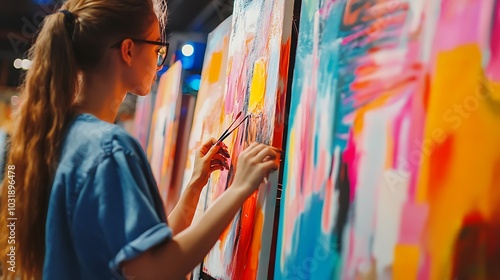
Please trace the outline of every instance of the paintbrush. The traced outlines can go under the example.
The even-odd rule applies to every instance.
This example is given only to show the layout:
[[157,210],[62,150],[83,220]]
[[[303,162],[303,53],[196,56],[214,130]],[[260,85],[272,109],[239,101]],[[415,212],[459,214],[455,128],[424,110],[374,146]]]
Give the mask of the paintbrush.
[[222,140],[226,134],[227,134],[229,130],[240,116],[241,116],[242,112],[241,110],[237,115],[233,121],[229,126],[222,134],[218,139],[214,145],[220,144],[218,143],[222,142]]
[[249,118],[252,116],[250,115],[245,116],[233,129],[232,127],[236,121],[240,116],[242,112],[239,112],[235,119],[231,124],[224,132],[219,138],[214,145],[218,145],[219,144],[223,141],[242,124]]

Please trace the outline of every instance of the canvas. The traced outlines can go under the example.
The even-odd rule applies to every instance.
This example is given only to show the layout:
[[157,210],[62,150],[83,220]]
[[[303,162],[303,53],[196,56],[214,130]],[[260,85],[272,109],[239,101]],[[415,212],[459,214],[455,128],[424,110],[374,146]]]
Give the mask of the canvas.
[[134,136],[139,142],[144,151],[147,151],[147,146],[151,121],[152,114],[153,110],[152,110],[154,98],[152,93],[145,96],[138,96],[136,103],[136,107],[134,121]]
[[152,119],[148,148],[148,156],[150,160],[152,171],[158,185],[162,198],[165,204],[169,193],[172,177],[176,144],[181,103],[181,91],[182,65],[180,61],[177,61],[161,76],[158,87]]
[[[200,89],[196,98],[196,105],[193,117],[187,152],[186,161],[182,183],[182,192],[184,192],[191,179],[194,167],[194,160],[197,150],[204,142],[211,138],[217,138],[223,131],[222,123],[224,118],[223,109],[223,100],[225,88],[227,59],[228,55],[229,39],[231,31],[232,17],[229,17],[224,21],[208,35],[203,67],[201,76]],[[206,186],[201,193],[197,208],[193,219],[193,223],[198,221],[207,206],[206,202],[208,187]],[[200,267],[198,266],[193,272],[193,279],[200,279]]]
[[[265,1],[261,0],[249,1],[236,0],[234,5],[228,49],[226,71],[223,75],[225,85],[222,96],[218,91],[197,105],[197,113],[200,105],[211,101],[221,107],[207,107],[208,117],[205,126],[194,130],[193,135],[198,134],[199,129],[211,132],[203,134],[218,138],[241,111],[243,117],[250,114],[251,119],[224,141],[231,154],[230,171],[214,172],[206,188],[203,209],[206,209],[230,186],[236,160],[240,152],[251,143],[257,141],[281,148],[284,124],[284,109],[289,57],[293,1],[286,0],[274,1]],[[202,264],[202,271],[216,279],[266,279],[269,267],[270,255],[276,200],[277,177],[275,173],[267,185],[264,185],[245,202],[241,210],[219,239]],[[211,60],[207,60],[205,68],[212,67],[214,55]],[[197,141],[203,140],[199,136],[195,136]],[[205,74],[204,80],[210,77]],[[203,81],[202,87],[208,83]]]
[[341,0],[333,1],[303,0],[296,63],[294,72],[288,136],[274,279],[499,279],[500,244],[495,236],[500,235],[500,128],[500,40],[500,2],[492,0],[415,0]]
[[185,189],[191,178],[194,167],[194,159],[197,149],[207,140],[212,137],[217,138],[223,131],[222,123],[224,118],[223,109],[223,101],[225,86],[227,60],[232,19],[230,16],[208,35],[203,67],[201,76],[200,89],[197,95],[196,101],[196,105],[190,133],[186,164],[182,186],[183,191]]
[[182,188],[182,182],[185,171],[190,134],[191,130],[193,117],[195,108],[196,98],[194,95],[188,94],[182,94],[179,102],[181,102],[181,108],[178,123],[177,137],[175,140],[175,153],[173,163],[171,181],[169,185],[169,190],[166,202],[165,203],[165,209],[166,213],[171,213],[179,201]]

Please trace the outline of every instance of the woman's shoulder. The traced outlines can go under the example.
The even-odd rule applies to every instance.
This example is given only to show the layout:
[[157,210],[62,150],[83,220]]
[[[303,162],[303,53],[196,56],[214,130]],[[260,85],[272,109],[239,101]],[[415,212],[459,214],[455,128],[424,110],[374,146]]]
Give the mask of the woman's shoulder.
[[106,157],[116,152],[121,151],[127,154],[141,158],[143,153],[141,147],[135,139],[122,128],[117,125],[105,122],[90,114],[82,114],[77,116],[68,128],[63,144],[61,155],[61,163],[66,162],[70,165],[84,163],[92,165],[101,161]]

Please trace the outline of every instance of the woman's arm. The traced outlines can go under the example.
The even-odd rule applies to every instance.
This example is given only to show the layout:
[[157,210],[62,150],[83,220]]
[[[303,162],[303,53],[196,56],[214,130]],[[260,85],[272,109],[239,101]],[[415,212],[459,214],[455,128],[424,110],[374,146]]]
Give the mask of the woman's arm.
[[138,279],[180,279],[189,273],[195,266],[201,262],[203,258],[210,250],[229,223],[233,218],[244,201],[246,197],[241,192],[235,188],[230,189],[220,196],[218,200],[204,213],[203,218],[188,228],[162,244],[157,248],[146,252],[137,258],[123,264],[123,271],[126,276],[134,276]]
[[185,191],[181,195],[181,196],[177,204],[169,215],[168,218],[168,225],[172,230],[174,236],[182,231],[188,227],[191,223],[196,210],[200,195],[203,185],[195,181],[191,181],[187,186]]
[[123,272],[128,276],[134,276],[140,279],[179,279],[183,277],[199,264],[212,247],[233,218],[247,197],[255,191],[269,173],[278,168],[276,161],[277,156],[273,149],[261,144],[252,144],[249,148],[242,152],[238,160],[238,166],[232,186],[216,200],[214,204],[205,212],[199,221],[156,248],[147,251],[135,259],[126,262],[122,264]]
[[180,233],[190,225],[194,216],[202,188],[206,185],[211,173],[216,170],[223,170],[228,168],[227,160],[229,156],[227,148],[223,143],[220,145],[214,146],[217,140],[212,138],[202,145],[197,151],[195,155],[195,159],[193,175],[190,181],[181,196],[177,204],[169,215],[168,220],[169,227],[173,230],[173,235]]

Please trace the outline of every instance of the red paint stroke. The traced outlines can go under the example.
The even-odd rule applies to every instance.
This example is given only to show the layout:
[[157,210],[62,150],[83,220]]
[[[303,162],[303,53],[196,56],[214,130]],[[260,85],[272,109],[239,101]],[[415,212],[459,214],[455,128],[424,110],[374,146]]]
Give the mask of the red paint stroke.
[[[446,178],[448,174],[448,168],[450,165],[452,158],[454,142],[455,142],[454,136],[450,134],[446,138],[443,143],[437,143],[433,152],[431,152],[429,166],[430,179],[433,183],[430,185],[435,186],[440,186],[444,183]],[[436,192],[436,189],[429,187],[429,192]],[[426,157],[423,151],[422,153],[422,157]]]
[[[429,161],[429,178],[432,178],[433,182],[427,187],[432,188],[435,186],[439,186],[443,185],[448,174],[449,169],[452,158],[454,143],[454,136],[449,134],[443,143],[436,143],[433,151],[432,149]],[[431,196],[440,193],[434,190],[430,190],[429,192]]]
[[283,140],[284,130],[286,96],[288,80],[288,74],[290,57],[291,39],[290,37],[286,43],[282,44],[280,54],[279,80],[276,104],[276,110],[274,124],[274,132],[272,142],[273,147],[281,148]]
[[371,62],[364,64],[366,65],[362,65],[355,70],[355,76],[359,76],[368,75],[376,72],[379,68],[377,64],[376,65],[374,61],[369,61]]
[[428,112],[429,100],[430,100],[431,84],[431,79],[430,74],[427,73],[424,77],[424,86],[422,98],[423,100],[422,104],[425,112]]
[[244,275],[249,272],[246,269],[246,265],[250,257],[250,248],[253,232],[255,221],[255,217],[257,192],[254,192],[245,202],[242,207],[240,218],[240,225],[238,229],[239,238],[237,239],[235,251],[231,270],[232,279],[244,279]]

